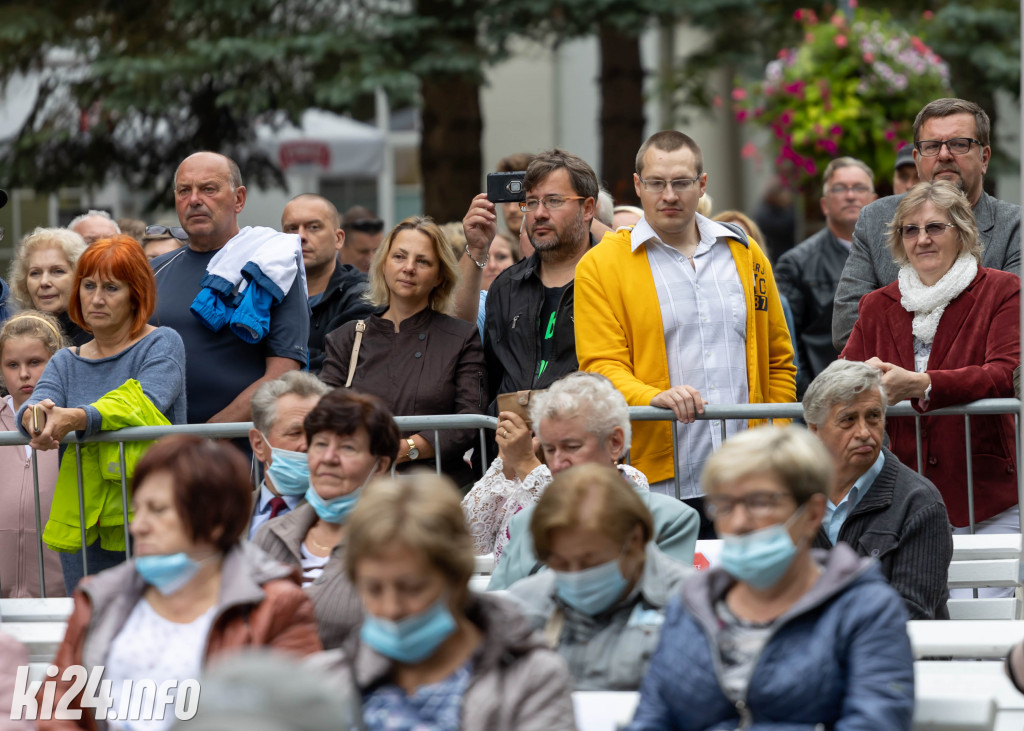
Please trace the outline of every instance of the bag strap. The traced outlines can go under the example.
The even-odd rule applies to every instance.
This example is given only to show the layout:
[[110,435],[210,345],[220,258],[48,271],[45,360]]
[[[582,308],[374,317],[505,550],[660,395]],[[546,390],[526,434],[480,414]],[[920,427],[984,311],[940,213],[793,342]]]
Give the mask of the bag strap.
[[345,389],[350,387],[354,377],[360,347],[363,334],[366,328],[366,320],[361,320],[356,323],[355,329],[356,331],[354,343],[349,363],[348,373],[345,385]]

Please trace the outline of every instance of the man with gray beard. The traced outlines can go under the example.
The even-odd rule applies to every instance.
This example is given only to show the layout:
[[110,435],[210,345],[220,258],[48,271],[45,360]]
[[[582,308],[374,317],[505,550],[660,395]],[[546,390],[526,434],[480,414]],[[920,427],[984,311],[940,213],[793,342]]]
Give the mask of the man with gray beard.
[[525,180],[526,197],[521,207],[525,215],[526,232],[535,250],[533,254],[502,272],[492,284],[486,302],[484,345],[489,374],[491,413],[496,413],[494,402],[498,394],[531,389],[543,389],[568,373],[578,369],[573,320],[573,283],[577,263],[596,242],[590,232],[599,186],[596,174],[584,160],[560,148],[537,154],[527,168]]

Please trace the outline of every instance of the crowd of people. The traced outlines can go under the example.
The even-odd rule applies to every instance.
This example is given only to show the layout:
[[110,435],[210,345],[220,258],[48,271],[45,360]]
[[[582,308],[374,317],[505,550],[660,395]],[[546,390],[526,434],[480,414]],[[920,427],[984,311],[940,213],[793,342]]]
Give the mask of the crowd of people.
[[[696,140],[674,129],[655,133],[637,150],[634,183],[641,207],[614,206],[588,162],[563,149],[507,157],[498,170],[523,173],[523,200],[497,204],[478,194],[457,225],[412,216],[391,228],[363,207],[341,213],[329,199],[308,192],[288,201],[278,229],[239,226],[247,195],[237,164],[221,154],[200,151],[182,161],[173,180],[178,225],[137,225],[91,210],[63,229],[37,229],[22,240],[8,278],[20,310],[0,328],[0,374],[8,393],[1,427],[22,432],[29,445],[0,448],[0,597],[72,596],[74,607],[55,660],[59,688],[75,710],[90,706],[64,670],[104,665],[116,703],[139,703],[145,688],[120,681],[207,678],[205,688],[251,686],[244,697],[272,694],[229,658],[241,652],[321,685],[340,725],[372,729],[574,729],[573,691],[639,691],[632,729],[709,729],[739,726],[911,728],[915,669],[905,622],[949,618],[947,576],[955,532],[1020,533],[1013,416],[973,416],[969,453],[963,420],[928,413],[983,398],[1012,397],[1020,347],[1019,207],[993,199],[981,187],[991,153],[988,117],[971,101],[941,98],[923,107],[895,168],[899,194],[876,200],[874,170],[852,157],[837,157],[823,173],[824,228],[796,246],[769,247],[754,219],[740,211],[712,212],[702,151]],[[232,444],[183,435],[127,444],[62,442],[128,427],[251,421],[248,439]],[[801,400],[804,424],[704,418],[707,406],[791,403]],[[492,438],[443,424],[452,416],[494,416]],[[719,539],[721,551],[709,568],[693,560],[698,539]],[[99,728],[87,709],[80,720],[40,719],[38,728]],[[476,559],[494,561],[486,593],[470,590]],[[201,707],[197,722],[230,714],[230,700],[220,696]],[[438,428],[399,430],[400,416],[439,417]],[[661,407],[665,420],[630,422],[631,406]],[[921,418],[887,417],[887,406],[909,400]],[[1019,651],[1008,666],[1015,683],[1024,673]],[[170,728],[171,716],[130,728]],[[21,657],[4,639],[0,658]]]

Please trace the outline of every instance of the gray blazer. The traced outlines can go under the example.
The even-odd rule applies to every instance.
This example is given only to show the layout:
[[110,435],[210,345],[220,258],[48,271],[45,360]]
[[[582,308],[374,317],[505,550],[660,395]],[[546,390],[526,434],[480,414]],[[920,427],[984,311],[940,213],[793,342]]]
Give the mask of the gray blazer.
[[[887,226],[892,220],[902,195],[886,197],[873,202],[861,210],[854,232],[852,247],[836,292],[832,324],[833,343],[838,351],[842,351],[858,317],[858,306],[862,296],[891,283],[897,279],[898,269],[885,244]],[[981,197],[973,210],[983,246],[982,266],[1020,274],[1020,206],[994,198],[982,191]]]

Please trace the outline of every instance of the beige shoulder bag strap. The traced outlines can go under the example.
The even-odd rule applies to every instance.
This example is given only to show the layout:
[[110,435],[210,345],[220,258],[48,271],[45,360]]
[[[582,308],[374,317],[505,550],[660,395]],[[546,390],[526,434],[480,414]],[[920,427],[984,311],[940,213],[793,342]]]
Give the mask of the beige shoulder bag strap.
[[544,638],[548,646],[552,649],[557,649],[563,631],[565,620],[564,614],[560,608],[556,607],[546,623],[543,632]]
[[348,373],[345,385],[345,389],[350,387],[355,374],[357,361],[362,338],[366,327],[366,322],[364,320],[356,322],[356,333],[353,348],[350,359]]

